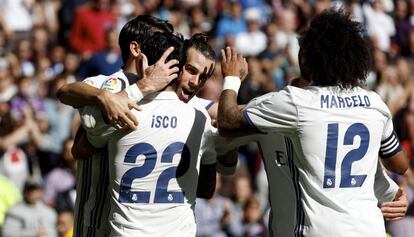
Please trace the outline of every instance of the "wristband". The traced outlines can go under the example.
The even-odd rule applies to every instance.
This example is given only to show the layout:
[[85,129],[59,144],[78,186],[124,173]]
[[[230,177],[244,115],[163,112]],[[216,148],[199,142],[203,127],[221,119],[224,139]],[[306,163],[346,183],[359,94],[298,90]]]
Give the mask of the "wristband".
[[138,87],[136,83],[133,83],[135,84],[129,86],[127,90],[125,90],[128,95],[129,98],[135,103],[139,102],[143,97],[144,97],[142,93]]
[[241,82],[240,78],[236,76],[227,76],[224,78],[223,91],[229,89],[235,91],[237,94],[240,87],[241,83]]

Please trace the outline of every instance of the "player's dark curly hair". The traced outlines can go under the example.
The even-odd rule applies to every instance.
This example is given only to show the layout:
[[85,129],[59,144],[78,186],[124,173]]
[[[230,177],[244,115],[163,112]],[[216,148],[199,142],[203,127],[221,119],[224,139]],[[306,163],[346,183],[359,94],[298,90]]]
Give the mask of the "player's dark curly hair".
[[120,32],[119,37],[119,41],[118,41],[121,51],[123,61],[126,62],[129,56],[130,52],[130,43],[134,41],[141,44],[148,38],[152,36],[156,32],[166,32],[173,33],[173,26],[168,22],[152,16],[148,15],[139,15],[125,24]]
[[215,60],[216,56],[214,51],[212,47],[208,44],[208,37],[206,34],[202,33],[198,33],[193,35],[190,39],[186,39],[184,42],[184,49],[186,53],[188,49],[193,47],[194,48],[198,51],[202,53],[206,58],[213,60]]
[[368,73],[372,65],[369,45],[362,35],[362,28],[361,24],[355,21],[351,20],[349,15],[343,10],[335,10],[331,9],[323,12],[312,19],[308,28],[300,34],[299,41],[300,48],[299,57],[299,61],[302,77],[309,81],[313,81],[316,86],[338,86],[342,89],[355,87],[365,82]]
[[174,51],[168,55],[167,61],[173,59],[177,59],[179,62],[179,64],[175,66],[179,67],[180,72],[179,70],[178,74],[180,73],[184,65],[185,61],[184,40],[182,36],[177,34],[162,32],[155,32],[151,37],[147,38],[141,46],[141,50],[146,56],[148,60],[148,65],[152,65],[156,63],[160,58],[165,51],[170,47],[174,47]]

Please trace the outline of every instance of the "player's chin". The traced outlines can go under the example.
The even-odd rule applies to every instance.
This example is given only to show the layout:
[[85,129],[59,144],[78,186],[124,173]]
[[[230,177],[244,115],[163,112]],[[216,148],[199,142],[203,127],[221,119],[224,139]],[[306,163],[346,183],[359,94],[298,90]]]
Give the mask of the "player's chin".
[[180,99],[187,103],[194,95],[194,92],[187,90],[184,88],[181,91],[180,97],[181,97]]
[[186,103],[190,100],[190,96],[187,94],[182,90],[181,91],[178,95],[181,101],[185,102]]

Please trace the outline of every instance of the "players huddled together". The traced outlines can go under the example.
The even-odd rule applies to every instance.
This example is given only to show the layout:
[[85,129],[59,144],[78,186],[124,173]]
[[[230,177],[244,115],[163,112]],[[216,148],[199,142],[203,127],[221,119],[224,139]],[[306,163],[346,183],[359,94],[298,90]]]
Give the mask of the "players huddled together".
[[[199,227],[196,210],[198,202],[219,202],[218,188],[221,184],[221,176],[235,175],[239,162],[238,148],[252,142],[257,144],[265,168],[268,185],[268,215],[264,223],[245,218],[243,225],[233,226],[226,221],[227,212],[220,215],[220,220],[236,236],[310,236],[379,237],[386,236],[384,220],[399,220],[404,218],[408,206],[407,195],[388,175],[385,170],[403,175],[409,166],[407,157],[396,135],[390,110],[377,93],[364,88],[372,63],[370,45],[364,40],[362,26],[342,9],[331,8],[315,16],[298,38],[300,48],[298,59],[301,75],[280,91],[267,93],[253,99],[246,104],[238,104],[237,97],[241,85],[249,73],[249,60],[233,47],[224,47],[217,56],[204,33],[196,33],[188,39],[175,32],[170,22],[148,15],[140,15],[127,22],[121,29],[118,40],[124,64],[112,75],[96,75],[77,82],[61,85],[55,94],[61,102],[79,110],[81,126],[77,131],[71,151],[77,161],[76,182],[76,197],[73,236],[81,237],[98,236],[173,236],[197,236]],[[202,99],[198,94],[216,72],[216,57],[221,58],[219,67],[224,80],[219,102]],[[254,198],[245,201],[245,213],[250,213],[258,202]],[[3,229],[4,236],[12,236],[6,225]]]

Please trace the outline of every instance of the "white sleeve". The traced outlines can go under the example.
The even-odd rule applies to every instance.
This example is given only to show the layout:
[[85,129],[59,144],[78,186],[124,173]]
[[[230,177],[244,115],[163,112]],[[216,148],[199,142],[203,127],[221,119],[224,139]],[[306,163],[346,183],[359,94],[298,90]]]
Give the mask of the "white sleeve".
[[116,129],[105,122],[101,111],[98,106],[85,106],[79,109],[81,120],[82,125],[86,131],[88,140],[95,148],[100,148],[106,145],[109,139],[111,134],[118,130]]
[[[87,137],[89,141],[94,147],[99,148],[105,146],[110,137],[111,134],[117,130],[105,122],[101,109],[97,106],[85,106],[79,109],[82,125],[85,129],[87,133]],[[97,87],[100,85],[100,89],[107,90],[113,93],[117,93],[123,89],[126,85],[126,81],[114,76],[107,77],[105,76],[98,76],[85,79],[84,82],[90,85],[92,84]]]
[[[253,141],[257,141],[257,134],[253,135],[250,135],[241,137],[233,138],[225,138],[218,135],[215,138],[215,148],[217,155],[218,156],[222,156],[226,154],[226,153],[239,147],[247,144]],[[222,164],[218,158],[216,166],[216,170],[220,173],[224,175],[231,175],[235,173],[237,166],[238,161],[233,165],[231,166],[227,166]]]
[[249,125],[260,131],[265,133],[270,132],[276,132],[289,133],[297,127],[298,116],[297,109],[292,99],[291,93],[288,88],[286,88],[279,92],[272,92],[256,98],[251,101],[242,112]]
[[375,176],[374,187],[374,191],[379,203],[388,202],[394,200],[394,199],[399,187],[398,186],[387,174],[380,163],[381,162],[378,162],[377,169]]
[[216,163],[217,159],[217,154],[215,150],[215,142],[214,144],[215,137],[215,133],[213,128],[212,128],[210,119],[206,119],[206,122],[204,131],[202,137],[202,142],[200,147],[201,155],[201,164],[212,164]]
[[132,84],[125,88],[125,92],[126,92],[129,98],[130,99],[135,103],[139,102],[144,96],[143,95],[136,83]]
[[214,104],[214,101],[198,97],[194,97],[193,99],[197,99],[196,98],[198,99],[201,106],[207,110]]
[[219,136],[218,135],[215,139],[215,145],[216,151],[219,156],[223,155],[232,150],[236,148],[247,144],[253,141],[257,141],[257,134],[253,134],[255,135],[251,135],[234,138],[226,138]]

